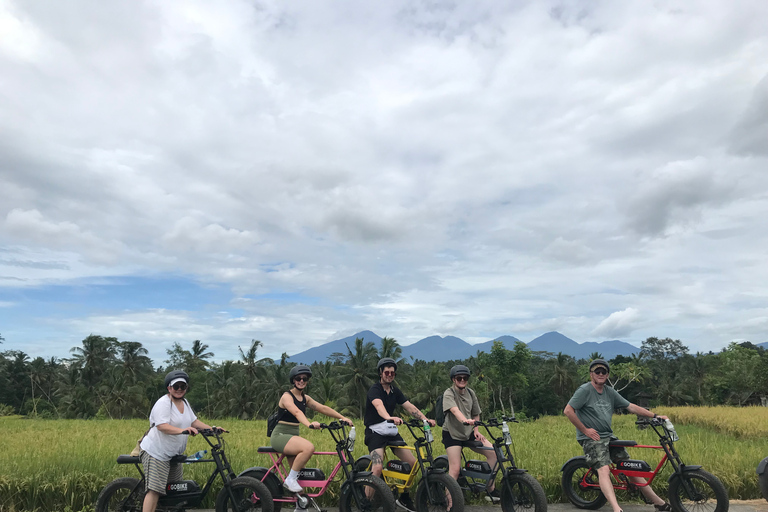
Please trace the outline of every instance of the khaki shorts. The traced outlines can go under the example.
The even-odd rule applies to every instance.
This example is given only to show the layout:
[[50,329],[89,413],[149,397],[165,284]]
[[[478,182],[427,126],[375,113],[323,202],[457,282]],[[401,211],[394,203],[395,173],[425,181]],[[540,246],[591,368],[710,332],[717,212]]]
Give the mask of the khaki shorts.
[[609,465],[621,460],[629,459],[629,455],[623,447],[615,447],[609,448],[609,442],[619,439],[615,437],[602,438],[598,441],[590,439],[579,441],[583,448],[587,462],[592,468],[597,469],[603,466]]

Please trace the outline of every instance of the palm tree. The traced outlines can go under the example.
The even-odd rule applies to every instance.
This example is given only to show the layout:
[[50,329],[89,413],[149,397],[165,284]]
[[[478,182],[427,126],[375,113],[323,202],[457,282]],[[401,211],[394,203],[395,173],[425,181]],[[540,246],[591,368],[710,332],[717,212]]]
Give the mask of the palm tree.
[[96,335],[90,335],[82,341],[82,347],[73,347],[70,352],[74,354],[70,361],[74,367],[78,368],[81,372],[81,379],[84,385],[91,389],[95,388],[100,378],[105,372],[109,365],[114,359],[116,351],[115,346],[117,339],[112,337],[107,338]]
[[129,384],[133,384],[141,380],[152,372],[152,362],[148,355],[148,351],[144,348],[140,342],[117,342],[116,345],[118,363],[122,373]]
[[571,356],[558,352],[556,357],[548,361],[550,368],[550,377],[549,382],[552,386],[555,393],[561,400],[561,404],[567,401],[573,392],[577,374],[575,361]]
[[209,347],[208,345],[204,344],[199,340],[194,340],[192,346],[190,358],[188,362],[189,370],[192,371],[202,371],[209,367],[209,363],[207,360],[214,356],[214,352],[205,352]]
[[340,379],[345,385],[348,393],[347,408],[355,411],[361,419],[364,415],[364,411],[368,389],[377,377],[375,365],[377,354],[374,344],[370,342],[365,342],[363,338],[356,338],[354,351],[347,346],[347,360],[340,370]]

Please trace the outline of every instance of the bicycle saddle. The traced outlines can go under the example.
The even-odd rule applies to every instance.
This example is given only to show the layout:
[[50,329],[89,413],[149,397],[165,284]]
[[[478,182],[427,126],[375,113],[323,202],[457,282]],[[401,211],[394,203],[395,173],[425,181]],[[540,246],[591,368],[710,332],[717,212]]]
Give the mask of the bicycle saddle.
[[636,446],[637,442],[636,441],[624,440],[616,440],[614,441],[610,441],[609,446],[609,447],[613,447]]
[[260,446],[262,447],[258,447],[257,452],[260,453],[278,453],[277,451],[270,446]]
[[141,462],[141,461],[139,456],[123,455],[119,455],[117,459],[117,463],[120,464],[137,464]]
[[393,440],[391,441],[387,441],[386,447],[396,447],[407,446],[407,443],[404,441]]

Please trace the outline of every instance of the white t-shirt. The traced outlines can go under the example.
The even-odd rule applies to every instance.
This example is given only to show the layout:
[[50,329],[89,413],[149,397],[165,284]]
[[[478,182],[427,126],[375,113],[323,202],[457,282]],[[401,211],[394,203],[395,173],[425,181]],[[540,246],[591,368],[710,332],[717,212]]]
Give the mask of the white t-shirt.
[[173,456],[185,453],[188,435],[169,435],[161,432],[156,426],[165,423],[178,428],[187,429],[197,418],[188,402],[185,401],[184,413],[180,412],[177,407],[173,404],[169,395],[163,395],[154,405],[151,411],[149,419],[150,425],[155,425],[144,438],[140,445],[143,450],[156,459],[163,461],[169,461]]

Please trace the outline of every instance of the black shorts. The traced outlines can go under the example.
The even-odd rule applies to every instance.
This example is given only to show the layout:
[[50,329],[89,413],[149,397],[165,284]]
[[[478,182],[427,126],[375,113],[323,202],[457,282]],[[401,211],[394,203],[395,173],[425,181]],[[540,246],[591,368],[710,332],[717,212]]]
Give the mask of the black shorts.
[[447,429],[443,429],[442,434],[442,442],[446,449],[447,448],[453,446],[460,446],[472,448],[477,448],[483,446],[482,442],[475,440],[459,440],[452,438]]
[[374,432],[367,427],[366,426],[365,433],[364,442],[369,451],[385,447],[389,443],[394,441],[405,442],[400,434],[394,436],[383,436]]

